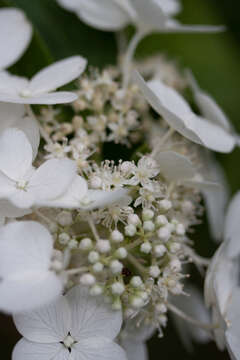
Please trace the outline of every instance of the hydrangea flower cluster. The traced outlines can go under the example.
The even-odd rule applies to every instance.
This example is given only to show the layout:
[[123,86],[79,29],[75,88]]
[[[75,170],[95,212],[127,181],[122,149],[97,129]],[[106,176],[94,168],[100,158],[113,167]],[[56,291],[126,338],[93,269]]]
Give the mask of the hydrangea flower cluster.
[[[224,178],[222,171],[210,155],[210,150],[229,154],[240,141],[227,117],[213,99],[200,88],[190,71],[184,74],[171,62],[161,56],[137,63],[132,60],[139,40],[153,31],[167,32],[192,31],[221,31],[223,27],[184,26],[171,18],[180,11],[180,3],[175,0],[149,0],[147,7],[145,0],[114,1],[76,0],[59,0],[59,4],[76,13],[86,23],[101,30],[118,31],[130,23],[136,27],[136,33],[126,49],[119,66],[110,66],[101,71],[93,68],[86,69],[87,61],[79,55],[55,63],[37,73],[31,80],[10,74],[6,69],[20,58],[31,40],[32,28],[22,11],[15,9],[0,9],[0,20],[4,19],[0,39],[0,45],[6,49],[0,57],[0,205],[0,310],[14,315],[15,325],[24,338],[14,348],[13,360],[87,359],[145,360],[147,355],[145,343],[157,330],[162,337],[168,320],[168,311],[172,313],[185,343],[190,347],[192,338],[205,342],[213,335],[221,349],[228,345],[233,359],[239,359],[238,324],[235,318],[239,296],[237,270],[237,250],[239,195],[234,199],[228,213],[224,230],[222,222],[227,196],[221,188]],[[224,232],[225,240],[211,262],[197,254],[191,236],[195,225],[199,224],[204,210],[202,198],[206,203],[213,235],[218,241]],[[194,263],[203,275],[208,266],[205,290],[206,303],[213,311],[213,321],[204,305],[203,296],[195,288],[184,283],[190,276],[188,264]],[[195,114],[185,98],[183,90],[187,87],[191,90],[199,112]],[[10,22],[16,29],[19,39],[12,38],[6,29]],[[71,91],[55,90],[74,81]]]

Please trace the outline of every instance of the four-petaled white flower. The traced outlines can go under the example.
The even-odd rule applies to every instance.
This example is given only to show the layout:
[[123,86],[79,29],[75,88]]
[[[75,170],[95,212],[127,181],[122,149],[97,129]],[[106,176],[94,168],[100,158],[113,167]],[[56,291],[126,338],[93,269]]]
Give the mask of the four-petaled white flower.
[[21,77],[12,75],[4,71],[0,72],[0,101],[4,102],[24,104],[59,104],[72,102],[77,99],[77,95],[71,92],[62,91],[56,92],[55,90],[79,77],[85,69],[87,63],[85,59],[80,56],[75,56],[57,62],[45,68],[36,74],[31,80]]
[[55,302],[36,311],[17,314],[14,319],[17,328],[24,338],[18,342],[14,350],[12,360],[90,360],[94,359],[103,360],[126,360],[126,356],[124,350],[117,344],[114,341],[120,331],[122,323],[122,315],[120,311],[114,311],[105,304],[102,298],[97,299],[89,296],[86,289],[80,286],[77,286],[72,289],[64,296],[58,298]]
[[232,201],[229,207],[226,218],[224,232],[224,242],[217,251],[213,258],[206,277],[205,284],[205,299],[206,303],[212,310],[213,324],[214,322],[217,326],[214,332],[216,341],[220,349],[223,349],[227,346],[232,359],[239,360],[240,349],[239,344],[240,329],[239,322],[240,311],[239,307],[240,297],[239,274],[239,264],[240,246],[239,237],[240,229],[239,222],[240,200],[240,193],[238,193]]
[[177,91],[158,80],[153,80],[147,83],[140,75],[137,71],[135,74],[135,80],[146,99],[156,112],[162,116],[172,128],[191,141],[218,152],[227,153],[232,151],[236,144],[236,137],[228,132],[223,127],[216,124],[210,119],[205,119],[196,115],[192,110],[186,101]]
[[0,63],[0,70],[5,69],[17,62],[24,52],[28,46],[30,42],[32,35],[32,29],[31,25],[26,18],[24,13],[20,9],[12,8],[0,8],[0,22],[1,26],[0,37],[0,46],[1,50]]
[[7,199],[16,206],[20,208],[26,209],[41,202],[41,201],[54,199],[62,195],[68,188],[76,175],[76,165],[74,161],[67,159],[56,159],[48,160],[37,169],[32,166],[33,159],[33,152],[32,147],[25,134],[20,130],[12,128],[4,131],[0,136],[0,199]]
[[0,228],[0,276],[1,280],[0,285],[0,309],[3,311],[13,313],[30,310],[36,308],[54,300],[62,292],[62,285],[60,279],[54,272],[50,270],[53,247],[53,240],[47,229],[39,223],[30,221],[22,221],[10,223]]

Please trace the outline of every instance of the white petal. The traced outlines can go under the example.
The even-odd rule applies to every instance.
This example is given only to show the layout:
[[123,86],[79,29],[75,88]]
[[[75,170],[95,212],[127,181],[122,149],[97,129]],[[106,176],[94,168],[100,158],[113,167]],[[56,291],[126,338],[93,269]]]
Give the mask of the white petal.
[[155,0],[148,0],[148,1],[147,5],[145,0],[130,0],[130,2],[136,11],[139,18],[140,24],[136,24],[141,26],[143,26],[147,28],[154,28],[163,27],[167,18],[166,17],[161,6],[161,5],[162,4]]
[[201,139],[187,127],[191,121],[192,112],[191,109],[185,100],[173,89],[165,85],[159,81],[152,81],[147,84],[139,74],[135,72],[134,78],[136,82],[143,94],[146,99],[156,112],[163,116],[170,126],[172,127],[181,134],[191,140],[201,145]]
[[31,178],[28,187],[30,192],[34,194],[36,200],[36,204],[41,201],[55,199],[63,194],[68,188],[72,184],[73,180],[76,175],[76,165],[74,161],[67,159],[53,159],[47,161],[37,169]]
[[27,87],[29,82],[26,78],[13,75],[5,71],[1,71],[3,72],[0,72],[0,101],[5,101],[1,98],[8,97],[17,97],[20,92]]
[[240,209],[240,192],[238,192],[234,197],[231,202],[228,209],[225,222],[224,238],[227,243],[228,241],[227,253],[231,258],[238,257],[240,253],[240,243],[239,239],[240,229],[240,223],[239,219]]
[[31,80],[29,84],[28,89],[33,96],[39,95],[53,91],[64,85],[65,85],[79,77],[85,69],[87,64],[86,60],[80,56],[75,56],[57,62],[45,68],[36,74]]
[[[172,300],[177,307],[186,314],[194,318],[200,322],[205,323],[210,323],[210,314],[206,308],[204,304],[203,297],[200,291],[196,288],[192,286],[186,286],[185,291],[189,296],[183,295],[178,296],[173,298]],[[201,329],[186,322],[180,318],[174,315],[173,319],[178,331],[178,333],[183,343],[190,352],[192,349],[192,342],[193,340],[201,343],[205,343],[211,340],[210,335],[205,331]]]
[[5,94],[0,91],[0,101],[11,103],[22,104],[35,104],[52,105],[59,104],[70,103],[76,100],[77,100],[77,95],[71,92],[64,92],[62,91],[49,93],[36,96],[32,97],[24,97],[17,94],[15,95],[16,94],[11,95]]
[[227,131],[231,131],[231,127],[228,119],[222,110],[213,98],[209,95],[201,90],[198,85],[193,75],[189,70],[187,73],[188,79],[194,93],[195,99],[196,102],[202,114],[205,118],[222,127]]
[[[53,241],[51,236],[47,229],[42,225],[36,222],[30,221],[18,222],[10,223],[0,229],[0,276],[3,277],[15,276],[26,271],[34,271],[47,270],[49,266],[53,245]],[[14,262],[10,260],[14,258]]]
[[226,208],[229,198],[230,193],[228,184],[223,170],[218,162],[212,157],[208,156],[206,159],[209,165],[207,168],[208,176],[214,181],[215,181],[221,185],[221,190],[217,192],[215,190],[207,189],[203,189],[203,194],[206,206],[206,209],[210,228],[213,238],[217,241],[223,240],[223,234],[225,218],[225,212]]
[[222,32],[226,30],[226,26],[200,25],[184,25],[175,20],[171,19],[167,19],[169,20],[166,22],[164,30],[160,29],[160,31],[166,32],[170,32],[189,33],[215,33]]
[[9,178],[1,171],[0,172],[0,197],[1,199],[5,199],[9,198],[13,195],[15,194],[16,190],[16,186],[14,181]]
[[99,337],[105,337],[110,339],[114,339],[118,334],[121,328],[122,322],[122,313],[119,311],[113,311],[109,305],[105,304],[103,298],[97,298],[89,296],[88,290],[80,286],[76,286],[68,292],[66,296],[72,311],[72,322],[71,333],[74,338],[78,341],[90,338]]
[[236,139],[220,127],[213,124],[195,115],[183,97],[182,97],[173,89],[156,80],[152,81],[147,84],[139,74],[135,72],[135,79],[137,83],[147,100],[157,113],[158,112],[167,121],[169,125],[177,131],[183,136],[196,143],[203,145],[212,150],[225,153],[232,151],[236,143]]
[[156,1],[162,9],[163,12],[169,16],[173,16],[179,13],[180,12],[182,7],[179,1],[180,0],[156,0]]
[[129,360],[148,360],[148,353],[146,344],[143,342],[138,342],[131,339],[125,339],[125,340],[121,342],[121,346],[123,347],[126,352],[127,358]]
[[23,131],[27,137],[32,146],[33,150],[33,158],[35,158],[37,154],[38,149],[40,140],[40,136],[38,123],[33,114],[27,117],[24,105],[4,103],[0,103],[0,118],[1,116],[0,124],[0,133],[8,128],[13,127],[17,128]]
[[84,201],[85,202],[81,204],[80,208],[83,210],[93,210],[98,208],[102,208],[124,200],[126,198],[130,199],[127,195],[129,190],[125,188],[126,189],[121,189],[109,191],[97,190],[89,190]]
[[1,55],[0,60],[0,69],[6,68],[14,64],[22,55],[26,49],[30,42],[32,34],[32,28],[30,24],[21,10],[14,8],[2,8],[0,11],[0,25],[1,23],[0,40]]
[[69,0],[58,0],[59,4],[69,10],[76,12],[80,19],[89,25],[99,29],[107,31],[114,31],[119,30],[127,25],[129,21],[129,15],[121,3],[123,1],[101,0],[101,3],[97,0],[79,1],[81,0],[71,0],[69,3]]
[[30,210],[22,209],[18,208],[13,205],[7,200],[1,199],[0,202],[0,217],[16,218],[21,217],[25,215],[30,214],[31,212]]
[[22,338],[16,345],[13,352],[12,360],[69,360],[69,353],[67,349],[63,345],[59,343],[46,344],[42,344],[30,342]]
[[32,166],[33,151],[31,145],[28,140],[25,134],[21,131],[17,129],[9,129],[0,134],[0,169],[3,173],[9,177],[14,180],[19,180],[23,178]]
[[76,177],[67,191],[62,196],[52,200],[40,202],[41,207],[42,206],[51,207],[57,208],[55,207],[61,208],[74,209],[78,209],[81,205],[81,200],[87,195],[88,189],[87,181],[84,178],[77,175]]
[[213,193],[214,191],[216,194],[216,196],[220,193],[222,189],[220,184],[215,182],[204,180],[201,175],[197,174],[196,174],[194,178],[187,180],[184,181],[184,185],[198,189],[202,191],[208,191]]
[[160,166],[160,171],[168,180],[173,181],[179,181],[193,178],[196,172],[196,171],[191,161],[186,157],[180,154],[173,151],[168,151],[164,152],[159,152],[156,157],[157,161]]
[[30,209],[34,204],[35,206],[35,195],[30,191],[26,191],[22,189],[17,189],[15,185],[14,191],[13,191],[9,194],[2,197],[6,199],[7,199],[15,206],[22,209]]
[[63,341],[69,332],[71,320],[71,314],[70,309],[68,303],[64,297],[60,296],[57,300],[52,303],[34,311],[28,312],[20,313],[14,316],[14,322],[16,326],[18,331],[28,340],[33,342],[44,343],[51,343]]
[[229,327],[227,331],[226,332],[226,338],[228,346],[228,348],[230,351],[231,358],[235,360],[239,360],[240,358],[240,345],[239,341],[240,333],[240,311],[239,307],[240,299],[240,293],[239,289],[236,289],[233,295],[230,306],[229,307],[228,315],[229,323]]
[[[72,351],[73,352],[72,356],[73,360],[114,360],[127,360],[125,352],[120,346],[108,339],[103,337],[95,337],[82,340],[73,346]],[[108,326],[107,322],[105,326]]]
[[30,269],[24,273],[20,273],[15,276],[8,277],[8,278],[0,283],[0,310],[9,313],[16,313],[24,311],[29,311],[38,308],[55,300],[62,292],[62,284],[59,278],[53,273],[49,271],[32,271]]

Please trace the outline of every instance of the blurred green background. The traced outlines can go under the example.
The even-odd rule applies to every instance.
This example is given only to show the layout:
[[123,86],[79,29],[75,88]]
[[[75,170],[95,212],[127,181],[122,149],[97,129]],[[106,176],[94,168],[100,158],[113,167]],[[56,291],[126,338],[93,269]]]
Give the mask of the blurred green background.
[[[239,0],[182,0],[183,10],[179,19],[186,23],[199,24],[227,24],[228,32],[221,34],[189,34],[153,35],[145,39],[140,45],[137,52],[137,57],[141,58],[149,54],[160,52],[167,54],[170,58],[175,58],[182,67],[190,67],[196,76],[202,88],[212,94],[228,115],[236,129],[240,132],[240,117],[239,112],[240,106],[240,26],[239,21],[240,5]],[[116,46],[114,34],[101,32],[86,26],[77,19],[77,17],[57,6],[55,0],[16,0],[10,1],[0,0],[0,6],[11,4],[23,8],[35,27],[35,34],[30,48],[21,60],[12,70],[20,74],[30,76],[42,67],[54,60],[77,54],[87,57],[91,65],[104,67],[102,66],[116,62]],[[217,350],[214,342],[208,345],[196,346],[193,354],[188,354],[182,345],[170,321],[163,340],[156,339],[150,340],[150,360],[167,359],[171,360],[177,357],[184,360],[193,359],[229,359],[228,355]],[[0,335],[1,359],[11,360],[11,350],[19,337],[12,323],[10,318],[2,315],[0,319]],[[240,186],[240,171],[239,166],[240,150],[236,149],[232,154],[216,156],[225,168],[232,192],[236,192]],[[209,233],[206,225],[202,225],[197,229],[200,252],[206,256],[211,256],[215,245],[209,246]]]

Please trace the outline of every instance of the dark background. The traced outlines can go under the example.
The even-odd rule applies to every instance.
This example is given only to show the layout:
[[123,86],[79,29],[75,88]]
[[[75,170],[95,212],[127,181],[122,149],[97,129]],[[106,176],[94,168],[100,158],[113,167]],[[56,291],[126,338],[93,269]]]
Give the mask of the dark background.
[[[144,40],[140,45],[136,56],[141,57],[161,51],[171,57],[176,58],[180,66],[192,68],[202,87],[212,94],[229,116],[236,129],[240,132],[240,117],[239,112],[240,92],[240,0],[182,0],[184,10],[180,17],[183,22],[195,24],[226,24],[229,30],[223,34],[189,34],[153,35]],[[56,5],[55,0],[18,0],[10,1],[0,0],[0,6],[11,4],[23,8],[34,25],[36,31],[31,46],[20,62],[11,71],[24,75],[30,76],[42,67],[54,60],[77,54],[87,57],[91,65],[102,66],[116,62],[116,50],[114,34],[97,31],[84,25],[72,14],[65,11]],[[184,360],[193,359],[229,359],[228,355],[217,350],[214,343],[207,345],[195,345],[193,354],[187,353],[181,343],[170,321],[162,340],[155,338],[149,342],[150,360],[171,359],[179,358]],[[10,360],[12,349],[19,337],[9,316],[0,315],[0,359]],[[239,159],[240,150],[236,149],[231,155],[217,155],[224,167],[233,193],[239,189],[240,181]],[[215,249],[215,244],[209,245],[210,237],[207,226],[206,221],[196,229],[197,233],[196,243],[201,254],[205,256],[211,256]]]

